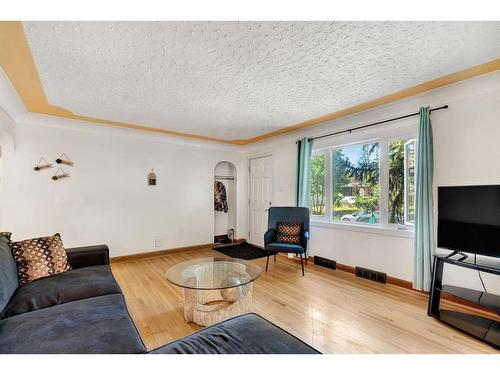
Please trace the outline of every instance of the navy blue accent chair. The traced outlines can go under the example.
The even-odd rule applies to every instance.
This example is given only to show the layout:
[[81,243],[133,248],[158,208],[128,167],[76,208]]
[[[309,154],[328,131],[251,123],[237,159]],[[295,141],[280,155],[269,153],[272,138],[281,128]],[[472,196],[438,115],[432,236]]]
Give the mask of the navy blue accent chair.
[[[302,273],[304,276],[304,257],[307,265],[307,243],[310,236],[309,232],[310,218],[310,213],[308,208],[302,207],[270,207],[269,210],[268,225],[268,229],[264,236],[265,249],[268,251],[268,255],[266,265],[266,272],[268,268],[269,258],[270,255],[274,255],[274,260],[276,263],[276,254],[281,252],[284,253],[293,253],[300,256],[301,261]],[[302,222],[301,244],[297,244],[277,242],[276,238],[278,222]]]

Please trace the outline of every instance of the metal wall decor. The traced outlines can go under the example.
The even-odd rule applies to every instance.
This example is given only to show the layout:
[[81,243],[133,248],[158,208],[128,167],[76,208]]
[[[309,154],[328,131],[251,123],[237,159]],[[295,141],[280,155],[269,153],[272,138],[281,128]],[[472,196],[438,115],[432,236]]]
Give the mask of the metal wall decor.
[[68,156],[64,153],[54,161],[58,164],[63,164],[69,166],[73,166],[74,163],[72,162]]
[[70,174],[66,172],[60,167],[59,167],[56,172],[52,177],[52,180],[57,181],[61,179],[70,177]]
[[52,164],[48,163],[44,157],[41,157],[38,163],[33,169],[35,171],[40,171],[44,169],[52,168]]
[[157,176],[153,169],[151,169],[151,171],[148,175],[147,177],[148,185],[153,186],[157,185]]

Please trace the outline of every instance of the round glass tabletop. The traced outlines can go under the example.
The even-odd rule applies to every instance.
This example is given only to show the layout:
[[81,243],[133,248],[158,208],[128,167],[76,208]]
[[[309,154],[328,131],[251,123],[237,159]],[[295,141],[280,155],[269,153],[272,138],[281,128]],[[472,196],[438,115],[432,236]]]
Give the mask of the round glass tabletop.
[[233,288],[251,283],[259,277],[261,273],[260,267],[251,262],[239,259],[231,258],[200,258],[179,263],[169,268],[166,273],[167,280],[173,284],[185,288],[201,290],[213,290]]

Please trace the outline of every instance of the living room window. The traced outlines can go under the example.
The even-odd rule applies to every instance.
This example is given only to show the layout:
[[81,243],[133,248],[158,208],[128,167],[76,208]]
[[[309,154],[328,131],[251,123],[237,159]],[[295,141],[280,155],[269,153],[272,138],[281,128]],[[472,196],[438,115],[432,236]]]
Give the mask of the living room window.
[[311,165],[311,216],[318,221],[352,225],[398,229],[408,229],[413,226],[415,214],[415,182],[416,140],[410,136],[392,138],[384,138],[350,144],[340,145],[314,150]]
[[379,177],[380,173],[379,162],[379,142],[369,143],[356,144],[332,149],[333,182],[332,186],[333,214],[333,220],[336,221],[375,224],[379,223],[380,219],[379,209],[380,201],[380,190]]

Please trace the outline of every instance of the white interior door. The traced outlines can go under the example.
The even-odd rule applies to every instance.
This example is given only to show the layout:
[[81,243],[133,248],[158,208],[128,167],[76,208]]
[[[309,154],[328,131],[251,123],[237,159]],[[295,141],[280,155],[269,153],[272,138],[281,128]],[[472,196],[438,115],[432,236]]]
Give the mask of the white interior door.
[[268,210],[272,203],[273,172],[272,163],[272,156],[267,156],[250,160],[249,213],[249,242],[255,245],[264,246],[264,242],[263,238],[264,234],[267,230],[268,216]]

